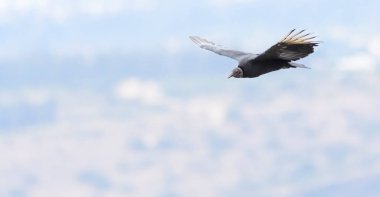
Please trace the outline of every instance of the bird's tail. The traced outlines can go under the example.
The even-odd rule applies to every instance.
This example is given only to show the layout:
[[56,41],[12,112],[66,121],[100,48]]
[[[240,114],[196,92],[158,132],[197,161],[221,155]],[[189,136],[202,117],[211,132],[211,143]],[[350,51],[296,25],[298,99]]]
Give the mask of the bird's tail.
[[291,67],[303,68],[310,69],[310,68],[302,64],[291,62],[289,63]]

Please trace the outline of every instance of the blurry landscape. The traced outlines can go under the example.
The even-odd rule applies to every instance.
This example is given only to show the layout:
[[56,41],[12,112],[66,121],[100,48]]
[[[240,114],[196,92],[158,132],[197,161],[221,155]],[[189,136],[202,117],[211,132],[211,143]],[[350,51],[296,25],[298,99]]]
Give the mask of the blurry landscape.
[[[378,23],[380,2],[373,0],[366,1],[236,0],[175,1],[135,0],[0,0],[0,196],[24,197],[79,196],[380,196],[380,28]],[[289,69],[271,73],[254,79],[226,79],[238,62],[199,48],[188,39],[188,35],[198,35],[230,48],[260,54],[294,28],[301,29],[305,28],[319,36],[322,43],[313,54],[299,61],[313,69]]]

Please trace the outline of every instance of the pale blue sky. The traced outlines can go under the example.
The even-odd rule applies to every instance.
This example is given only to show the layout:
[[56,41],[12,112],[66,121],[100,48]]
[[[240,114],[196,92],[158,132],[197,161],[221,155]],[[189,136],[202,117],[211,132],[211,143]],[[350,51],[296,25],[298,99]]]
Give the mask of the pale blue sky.
[[[0,196],[198,196],[359,196],[379,196],[380,154],[380,115],[378,111],[380,107],[380,37],[378,1],[309,1],[215,0],[197,1],[111,0],[107,1],[95,0],[64,1],[58,0],[1,0],[0,5],[0,173]],[[198,48],[188,39],[188,35],[198,35],[230,48],[257,53],[264,51],[293,28],[304,29],[315,33],[323,42],[312,55],[299,61],[313,69],[292,69],[275,72],[253,79],[227,79],[228,74],[238,64],[232,60]]]

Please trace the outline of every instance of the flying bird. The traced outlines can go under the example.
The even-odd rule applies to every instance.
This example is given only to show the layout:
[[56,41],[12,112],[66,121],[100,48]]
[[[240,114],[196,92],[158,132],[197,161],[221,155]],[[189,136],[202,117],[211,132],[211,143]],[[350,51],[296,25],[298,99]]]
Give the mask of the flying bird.
[[296,33],[294,28],[284,38],[264,52],[260,54],[254,54],[235,50],[227,49],[222,46],[197,36],[190,36],[190,39],[201,48],[217,53],[217,54],[229,57],[238,61],[238,67],[234,68],[228,78],[234,77],[235,78],[253,78],[277,70],[291,68],[309,68],[301,64],[293,62],[305,57],[314,52],[314,48],[321,42],[312,40],[317,36],[310,36],[310,33],[305,34],[305,29]]

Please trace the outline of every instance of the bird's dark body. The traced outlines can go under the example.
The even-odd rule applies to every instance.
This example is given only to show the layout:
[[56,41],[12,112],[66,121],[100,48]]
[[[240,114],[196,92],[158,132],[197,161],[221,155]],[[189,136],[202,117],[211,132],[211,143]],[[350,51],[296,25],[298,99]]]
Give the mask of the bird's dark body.
[[292,67],[287,60],[276,59],[262,60],[258,60],[252,59],[254,60],[249,61],[246,63],[240,64],[239,66],[243,71],[243,78],[252,78],[257,77],[261,75],[284,68],[288,68]]

